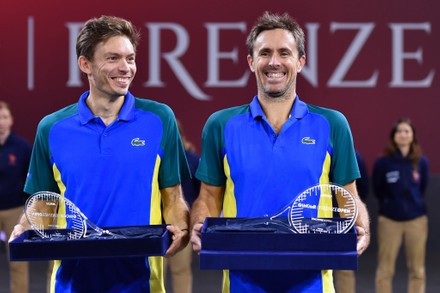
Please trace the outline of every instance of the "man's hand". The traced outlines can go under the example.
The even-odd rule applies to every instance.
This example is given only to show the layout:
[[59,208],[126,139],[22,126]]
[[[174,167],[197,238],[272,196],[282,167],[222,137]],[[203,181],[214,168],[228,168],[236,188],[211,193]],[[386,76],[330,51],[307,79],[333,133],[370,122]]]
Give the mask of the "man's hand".
[[207,217],[219,217],[221,213],[223,202],[225,187],[223,186],[217,186],[208,184],[204,182],[201,182],[201,187],[200,192],[198,197],[192,205],[190,226],[191,227],[191,242],[194,253],[200,254],[201,248],[201,232],[204,222]]
[[12,232],[8,242],[11,242],[18,237],[27,230],[25,228],[23,225],[19,224],[18,224],[14,226],[14,230]]
[[199,223],[194,225],[191,232],[191,239],[190,239],[192,246],[193,250],[198,254],[200,253],[201,249],[201,232],[203,224]]
[[189,240],[189,230],[187,229],[181,229],[175,226],[169,225],[168,224],[167,229],[172,235],[171,240],[172,238],[172,242],[170,246],[166,252],[165,257],[171,257],[181,250],[185,248],[188,244]]
[[370,241],[370,235],[369,231],[364,228],[360,226],[356,226],[357,236],[357,253],[359,257],[365,250],[366,250],[369,245]]

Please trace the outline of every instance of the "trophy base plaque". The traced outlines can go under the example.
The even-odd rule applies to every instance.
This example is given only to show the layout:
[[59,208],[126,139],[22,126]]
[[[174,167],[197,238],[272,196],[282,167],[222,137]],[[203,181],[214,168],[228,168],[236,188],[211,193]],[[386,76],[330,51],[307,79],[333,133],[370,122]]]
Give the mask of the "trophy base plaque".
[[145,226],[105,227],[103,228],[117,234],[122,234],[126,238],[119,238],[98,236],[94,236],[78,239],[63,239],[63,235],[69,233],[69,229],[61,229],[58,231],[60,238],[42,238],[33,230],[27,230],[19,237],[13,240],[9,245],[10,261],[30,261],[53,260],[88,258],[132,257],[135,256],[163,256],[171,243],[170,235],[165,225],[147,225]]
[[[203,226],[201,235],[202,245],[200,256],[200,269],[262,270],[323,270],[327,269],[344,270],[358,270],[358,260],[356,248],[357,236],[354,226],[349,232],[342,234],[334,234],[324,233],[306,234],[288,233],[281,226],[279,230],[274,226],[239,226],[242,219],[245,223],[253,219],[219,218],[207,218]],[[237,229],[227,228],[227,222],[232,220]]]

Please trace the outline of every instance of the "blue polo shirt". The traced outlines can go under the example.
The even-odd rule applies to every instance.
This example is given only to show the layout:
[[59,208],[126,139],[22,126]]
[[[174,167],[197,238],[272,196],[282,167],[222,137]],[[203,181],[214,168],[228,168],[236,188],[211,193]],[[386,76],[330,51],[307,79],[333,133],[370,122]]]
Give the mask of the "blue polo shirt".
[[[89,92],[85,92],[77,103],[60,110],[43,118],[38,127],[25,189],[30,194],[43,190],[58,192],[70,199],[93,222],[99,226],[121,226],[162,224],[162,206],[160,189],[179,184],[182,176],[186,178],[189,172],[182,144],[173,112],[168,106],[154,101],[136,98],[130,92],[126,95],[124,103],[116,120],[107,126],[91,112],[86,103]],[[164,292],[162,274],[162,257],[142,258],[79,260],[62,261],[56,263],[57,277],[55,285],[56,292]]]
[[[202,181],[215,186],[225,186],[223,213],[224,217],[259,217],[276,214],[300,193],[313,185],[332,182],[340,185],[344,185],[360,177],[351,132],[346,118],[339,111],[308,105],[296,97],[289,118],[278,135],[271,127],[256,97],[250,104],[227,109],[216,112],[207,121],[202,134],[202,154],[196,177]],[[224,271],[224,292],[334,292],[331,271]]]

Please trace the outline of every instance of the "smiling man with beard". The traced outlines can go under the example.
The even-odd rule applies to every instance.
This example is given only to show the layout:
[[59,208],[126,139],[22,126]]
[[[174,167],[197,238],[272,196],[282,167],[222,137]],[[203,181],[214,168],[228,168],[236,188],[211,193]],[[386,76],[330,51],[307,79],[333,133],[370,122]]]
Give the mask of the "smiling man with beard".
[[[206,217],[235,217],[251,218],[274,214],[289,203],[295,195],[318,183],[334,183],[343,186],[355,196],[359,210],[356,226],[358,235],[357,252],[361,255],[369,243],[369,217],[365,206],[358,197],[355,180],[360,177],[351,132],[346,118],[340,112],[307,104],[300,99],[296,91],[296,80],[306,61],[304,45],[305,37],[301,27],[287,14],[282,15],[267,13],[260,17],[247,38],[248,55],[247,59],[251,71],[255,73],[257,84],[257,94],[250,104],[221,110],[210,116],[203,129],[201,160],[195,177],[202,181],[199,197],[192,206],[191,217],[191,241],[194,251],[200,252],[202,243],[200,238],[202,225]],[[334,292],[332,272],[328,270],[250,270],[246,271],[226,270],[223,275],[223,293],[250,292]]]

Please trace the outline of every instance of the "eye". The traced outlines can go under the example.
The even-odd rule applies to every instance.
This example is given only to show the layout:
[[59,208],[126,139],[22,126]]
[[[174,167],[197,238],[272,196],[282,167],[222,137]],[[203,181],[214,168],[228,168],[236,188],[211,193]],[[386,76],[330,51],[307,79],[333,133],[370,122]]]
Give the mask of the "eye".
[[280,56],[285,57],[287,57],[291,55],[290,53],[291,52],[287,50],[283,50],[280,52]]
[[270,56],[270,52],[268,51],[261,51],[259,55],[259,56],[263,57],[267,57]]

